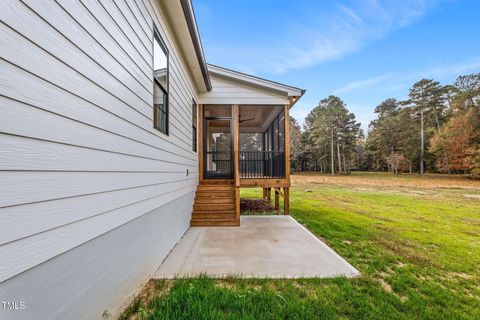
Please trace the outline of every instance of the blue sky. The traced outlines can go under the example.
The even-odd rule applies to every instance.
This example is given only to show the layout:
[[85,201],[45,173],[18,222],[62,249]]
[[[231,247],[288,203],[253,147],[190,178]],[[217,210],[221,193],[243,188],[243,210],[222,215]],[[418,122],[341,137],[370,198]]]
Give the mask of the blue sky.
[[292,110],[292,115],[302,122],[305,116],[323,98],[331,94],[339,95],[347,104],[348,108],[356,114],[364,129],[374,117],[373,110],[382,100],[392,97],[404,100],[411,85],[422,78],[433,78],[443,84],[452,83],[458,75],[480,71],[480,0],[350,0],[295,0],[255,1],[193,0],[197,21],[202,39],[207,62],[307,89],[307,92]]

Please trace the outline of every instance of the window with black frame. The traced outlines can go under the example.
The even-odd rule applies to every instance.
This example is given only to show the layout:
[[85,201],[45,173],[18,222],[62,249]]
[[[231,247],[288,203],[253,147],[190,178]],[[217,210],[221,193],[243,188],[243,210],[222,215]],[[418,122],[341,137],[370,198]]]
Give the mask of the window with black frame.
[[195,100],[192,99],[192,151],[197,152],[197,104],[196,104]]
[[163,133],[168,134],[168,87],[169,71],[168,64],[169,66],[168,51],[157,30],[154,31],[153,52],[153,77],[154,86],[153,94],[154,116],[154,128]]

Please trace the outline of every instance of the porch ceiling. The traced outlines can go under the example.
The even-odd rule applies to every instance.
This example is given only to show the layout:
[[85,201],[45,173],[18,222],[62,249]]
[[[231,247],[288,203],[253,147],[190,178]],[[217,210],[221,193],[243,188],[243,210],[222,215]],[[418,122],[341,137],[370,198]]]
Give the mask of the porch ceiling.
[[196,276],[203,274],[214,277],[240,276],[258,278],[317,278],[342,276],[353,277],[358,276],[359,272],[341,257],[292,218],[288,216],[243,216],[241,220],[241,227],[199,227],[189,229],[182,239],[171,252],[155,273],[154,278],[170,278]]
[[[262,132],[283,109],[283,106],[267,105],[239,105],[239,119],[240,121],[239,126],[240,132]],[[205,109],[204,113],[205,117],[218,117],[231,116],[231,105],[205,105]],[[226,124],[219,124],[219,126],[223,126]]]
[[269,125],[270,123],[278,114],[284,108],[277,106],[270,106],[248,105],[240,105],[239,108],[239,113],[240,129],[242,132],[242,127],[245,128],[247,127],[252,128],[260,128],[260,130]]

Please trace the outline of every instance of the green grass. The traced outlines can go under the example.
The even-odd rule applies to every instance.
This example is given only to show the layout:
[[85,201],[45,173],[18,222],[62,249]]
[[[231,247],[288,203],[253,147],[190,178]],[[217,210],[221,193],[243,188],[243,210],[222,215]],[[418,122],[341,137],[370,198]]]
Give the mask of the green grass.
[[[291,214],[363,273],[361,277],[352,279],[256,280],[231,278],[224,280],[202,278],[167,281],[153,281],[148,295],[136,301],[124,314],[124,319],[224,319],[480,319],[480,187],[468,182],[468,188],[461,188],[461,183],[452,188],[448,187],[448,178],[436,188],[416,177],[409,178],[422,182],[405,187],[395,181],[409,179],[407,175],[396,177],[379,174],[356,174],[350,178],[321,177],[321,182],[312,181],[304,182],[300,176],[291,190]],[[242,191],[242,196],[260,196],[261,189]],[[393,186],[378,182],[390,179]]]

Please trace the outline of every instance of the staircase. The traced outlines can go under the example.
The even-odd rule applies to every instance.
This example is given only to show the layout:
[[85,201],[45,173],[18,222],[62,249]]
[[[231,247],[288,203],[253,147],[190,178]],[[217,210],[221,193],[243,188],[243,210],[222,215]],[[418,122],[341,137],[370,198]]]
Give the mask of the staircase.
[[204,181],[197,186],[196,194],[193,208],[191,224],[192,227],[197,226],[239,226],[240,222],[236,215],[235,187],[232,180],[212,180],[210,181]]

